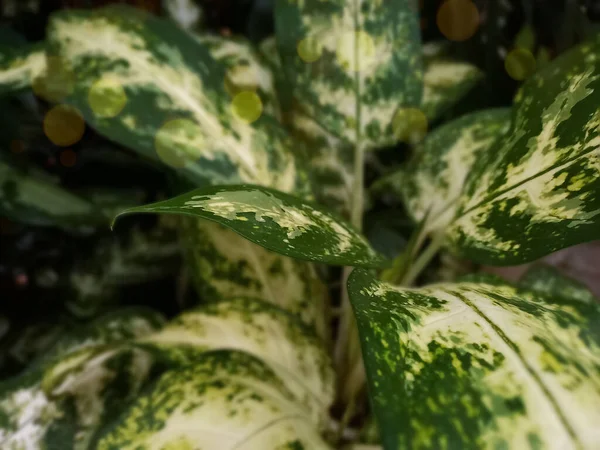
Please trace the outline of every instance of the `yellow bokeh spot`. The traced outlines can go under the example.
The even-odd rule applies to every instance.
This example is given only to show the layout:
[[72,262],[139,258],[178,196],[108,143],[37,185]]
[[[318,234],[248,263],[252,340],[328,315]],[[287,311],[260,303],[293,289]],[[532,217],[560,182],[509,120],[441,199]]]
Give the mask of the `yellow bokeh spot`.
[[479,12],[472,0],[446,0],[440,7],[437,12],[436,21],[440,32],[448,39],[452,41],[465,41],[472,37],[477,32],[480,22]]
[[244,122],[251,123],[257,120],[262,115],[263,107],[260,97],[255,92],[249,91],[244,91],[239,93],[233,98],[231,107],[234,115]]
[[322,45],[317,38],[313,36],[310,36],[303,39],[298,43],[297,47],[297,51],[300,58],[307,63],[311,63],[317,61],[321,57],[323,49]]
[[200,151],[204,142],[203,133],[199,126],[193,120],[180,118],[168,121],[158,131],[155,138],[155,146],[157,154],[164,163],[175,168],[183,168],[189,163],[198,159],[200,155]]
[[127,102],[127,97],[124,89],[119,81],[110,77],[103,77],[93,84],[88,93],[88,102],[92,110],[97,117],[106,118],[112,118],[117,116],[123,109]]
[[428,122],[424,113],[420,110],[416,108],[400,108],[395,114],[392,121],[392,128],[395,136],[399,141],[411,144],[415,144],[421,141],[426,134],[428,129]]
[[344,69],[351,71],[357,71],[361,72],[367,70],[377,64],[376,55],[376,49],[375,42],[371,35],[364,31],[349,31],[340,35],[337,41],[336,52],[336,56],[339,63]]
[[518,48],[511,51],[507,56],[505,60],[505,68],[509,76],[514,79],[519,81],[524,80],[534,73],[536,69],[536,60],[533,54],[529,50],[522,48]]
[[44,118],[43,125],[44,132],[50,141],[57,146],[70,146],[78,142],[83,136],[85,129],[85,125],[84,120],[80,112],[75,108],[71,106],[62,104],[54,107],[48,111]]
[[32,84],[32,88],[35,94],[41,98],[51,103],[58,103],[63,100],[73,92],[75,83],[75,74],[67,61],[59,57],[53,56],[48,56],[46,60],[46,71],[44,75],[33,80]]

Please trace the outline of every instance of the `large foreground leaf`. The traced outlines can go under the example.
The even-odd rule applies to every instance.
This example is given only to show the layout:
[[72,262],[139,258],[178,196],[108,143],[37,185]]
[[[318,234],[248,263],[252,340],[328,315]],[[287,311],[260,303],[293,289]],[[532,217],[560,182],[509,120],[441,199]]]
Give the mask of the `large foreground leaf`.
[[409,0],[359,2],[348,0],[276,0],[276,27],[277,41],[286,77],[294,89],[294,95],[307,115],[337,137],[372,148],[393,143],[397,140],[393,128],[395,114],[400,108],[419,105],[422,87],[419,22],[416,2]]
[[319,210],[313,205],[295,197],[275,190],[253,185],[225,186],[200,189],[165,201],[126,210],[121,214],[140,213],[166,213],[193,216],[217,222],[231,229],[247,239],[272,251],[291,257],[330,264],[378,267],[384,263],[384,259],[371,248],[365,238],[343,221],[329,213]]
[[365,270],[355,270],[350,277],[348,288],[358,323],[369,381],[372,403],[380,425],[385,449],[474,448],[547,448],[558,449],[595,448],[600,438],[600,335],[600,305],[587,305],[579,301],[555,300],[542,294],[509,286],[491,277],[451,284],[441,284],[421,289],[397,288],[376,280]]
[[477,161],[470,173],[460,203],[458,217],[449,232],[452,240],[469,257],[485,264],[509,265],[530,261],[565,247],[600,238],[600,57],[600,34],[595,39],[568,52],[528,79],[519,92],[515,104],[509,131],[494,147]]
[[420,222],[426,217],[425,232],[444,232],[449,224],[454,218],[465,180],[476,160],[489,151],[494,143],[505,132],[509,122],[510,113],[509,109],[495,109],[472,113],[454,120],[430,133],[416,149],[414,156],[407,166],[400,171],[387,177],[394,190],[400,193],[409,212],[416,222]]
[[255,92],[249,91],[235,103],[226,88],[228,74],[226,68],[211,55],[210,45],[201,42],[169,21],[156,18],[132,8],[108,7],[92,11],[66,11],[54,15],[49,26],[48,37],[52,50],[73,74],[74,84],[67,101],[79,108],[86,120],[102,134],[124,145],[181,170],[196,182],[233,183],[245,182],[260,183],[286,191],[297,188],[301,184],[290,149],[292,144],[286,133],[273,117],[261,112],[263,104]]

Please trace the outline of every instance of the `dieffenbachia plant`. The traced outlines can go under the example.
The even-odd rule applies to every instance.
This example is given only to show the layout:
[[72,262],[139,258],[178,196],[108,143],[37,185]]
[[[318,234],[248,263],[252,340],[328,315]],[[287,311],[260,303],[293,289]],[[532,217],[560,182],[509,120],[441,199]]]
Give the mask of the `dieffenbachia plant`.
[[[150,213],[179,215],[183,246],[202,304],[150,332],[96,342],[54,353],[27,376],[27,386],[8,385],[2,405],[32,412],[7,416],[0,442],[41,449],[59,441],[62,448],[129,448],[326,449],[337,445],[360,399],[363,369],[351,311],[356,319],[371,403],[383,448],[593,448],[599,440],[600,368],[599,305],[584,288],[543,268],[531,272],[516,286],[478,275],[447,283],[413,287],[422,271],[441,249],[482,264],[501,265],[525,263],[567,246],[600,238],[600,36],[566,52],[522,84],[512,106],[473,112],[428,131],[483,75],[477,68],[447,56],[443,44],[421,45],[416,1],[354,2],[347,0],[276,0],[276,37],[256,47],[244,40],[209,35],[196,24],[178,23],[124,7],[56,13],[50,20],[46,44],[19,51],[2,59],[0,92],[31,87],[48,101],[69,104],[100,134],[160,164],[195,190],[149,205],[127,209],[123,214]],[[365,207],[364,170],[366,153],[401,141],[412,147],[411,161],[381,181],[382,188],[400,197],[417,227],[404,252],[391,262],[379,255],[360,232]],[[333,329],[328,316],[328,293],[316,264],[355,267],[343,291],[353,310],[343,304],[340,325]],[[340,424],[332,424],[328,413],[337,395],[328,339],[335,336],[338,399],[346,411]],[[172,19],[182,19],[178,7],[188,2],[168,2]],[[35,402],[51,405],[47,415]]]

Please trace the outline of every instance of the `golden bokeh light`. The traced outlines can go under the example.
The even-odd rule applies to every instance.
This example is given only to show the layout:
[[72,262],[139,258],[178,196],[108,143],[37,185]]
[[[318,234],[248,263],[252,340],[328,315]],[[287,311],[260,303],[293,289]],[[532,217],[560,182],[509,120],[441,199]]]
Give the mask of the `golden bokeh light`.
[[75,73],[67,62],[62,58],[54,56],[48,56],[46,60],[46,71],[44,75],[33,80],[32,85],[32,89],[37,96],[51,103],[59,103],[73,92],[75,84]]
[[247,123],[251,123],[257,120],[261,116],[263,109],[262,102],[258,94],[252,91],[244,91],[239,93],[233,98],[231,106],[234,115],[241,120]]
[[321,57],[323,50],[322,46],[318,39],[313,36],[309,36],[299,41],[297,47],[297,51],[299,56],[304,62],[311,63],[317,61]]
[[395,114],[392,121],[392,127],[394,134],[398,141],[407,143],[413,145],[421,141],[427,133],[428,127],[428,122],[426,116],[420,109],[414,108],[400,108]]
[[124,89],[121,84],[117,79],[110,77],[103,77],[92,85],[88,93],[88,102],[92,110],[97,117],[106,118],[115,118],[123,109],[127,102],[127,96]]
[[477,32],[480,22],[479,12],[472,0],[445,0],[438,10],[436,20],[439,30],[448,40],[461,42],[468,40]]
[[77,161],[77,155],[73,150],[69,149],[61,151],[61,152],[59,156],[59,160],[62,166],[69,168],[74,167]]
[[165,123],[158,131],[155,138],[155,146],[157,154],[164,163],[175,168],[182,168],[199,158],[199,153],[204,142],[203,133],[199,126],[193,120],[181,118],[171,120]]
[[[337,40],[336,55],[339,64],[347,70],[361,72],[367,70],[377,64],[376,55],[376,48],[375,41],[369,33],[362,31],[351,31],[341,34]],[[358,60],[355,59],[358,55]]]
[[505,69],[510,77],[518,81],[524,80],[533,74],[536,70],[536,60],[533,54],[528,50],[524,48],[517,48],[508,53],[505,59]]
[[50,141],[55,145],[64,147],[73,145],[81,139],[85,130],[85,122],[80,112],[75,108],[71,106],[62,104],[54,107],[47,112],[44,118],[43,125],[44,132]]

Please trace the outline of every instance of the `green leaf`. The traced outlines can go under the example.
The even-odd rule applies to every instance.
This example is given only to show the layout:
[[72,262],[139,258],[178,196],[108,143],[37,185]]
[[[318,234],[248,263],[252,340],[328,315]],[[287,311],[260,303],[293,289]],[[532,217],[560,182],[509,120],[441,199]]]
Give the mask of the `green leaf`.
[[189,177],[196,183],[260,183],[286,191],[301,188],[305,183],[298,171],[291,151],[292,141],[275,119],[266,113],[261,114],[262,102],[254,91],[245,91],[243,96],[234,102],[226,90],[226,67],[212,57],[210,48],[169,20],[159,19],[132,8],[108,7],[91,11],[63,11],[52,16],[48,33],[51,49],[74,74],[74,86],[67,100],[79,109],[88,123],[105,136],[150,158],[158,159]]
[[600,36],[562,55],[525,82],[516,99],[509,132],[476,162],[469,174],[463,191],[457,218],[449,232],[452,242],[461,249],[466,256],[481,263],[493,265],[510,265],[531,261],[561,248],[600,238],[600,60],[597,56],[600,51]]
[[44,47],[38,44],[15,48],[2,48],[0,51],[0,95],[10,94],[28,88],[32,85],[33,81],[43,75],[46,70],[46,59]]
[[413,157],[406,167],[393,174],[386,176],[386,181],[394,191],[400,194],[408,211],[414,220],[419,223],[427,216],[424,231],[428,233],[443,233],[454,218],[464,183],[476,161],[488,152],[509,126],[510,111],[506,109],[493,109],[469,114],[452,121],[438,128],[428,135],[416,149]]
[[165,373],[158,382],[136,401],[134,405],[117,422],[114,428],[98,442],[97,450],[122,449],[135,449],[158,446],[164,449],[193,449],[197,448],[216,449],[303,449],[326,450],[330,448],[319,435],[306,412],[290,399],[290,392],[286,390],[278,376],[258,360],[244,353],[225,351],[204,354],[192,367]]
[[298,317],[305,323],[315,328],[319,336],[325,337],[328,329],[328,302],[326,287],[311,264],[277,254],[251,242],[218,224],[192,218],[182,220],[183,245],[188,257],[192,275],[200,298],[212,301],[223,300],[238,296],[248,296],[262,299],[287,311]]
[[70,228],[85,225],[93,225],[108,224],[109,218],[103,211],[99,211],[92,203],[85,200],[60,187],[52,177],[38,170],[31,169],[25,170],[8,163],[4,158],[0,158],[0,213],[5,216],[14,220],[35,225],[58,226]]
[[423,46],[424,60],[423,93],[423,98],[421,104],[421,109],[430,122],[436,121],[444,112],[455,104],[471,90],[482,78],[483,74],[477,67],[465,62],[454,60],[443,54],[443,46],[439,43],[430,43]]
[[[41,384],[44,371],[63,358],[93,349],[99,346],[124,339],[139,337],[156,330],[162,326],[163,320],[161,316],[153,311],[141,308],[130,308],[100,317],[87,326],[65,333],[44,356],[26,373],[0,383],[0,441],[2,448],[14,449],[59,448],[85,449],[98,424],[98,417],[104,410],[97,410],[97,403],[83,403],[78,405],[81,416],[77,415],[64,403],[54,401],[45,394]],[[89,391],[82,397],[92,401],[94,393]],[[121,377],[121,389],[125,390],[125,377]],[[91,420],[79,422],[78,418],[85,417]],[[101,376],[111,375],[105,371],[97,375]],[[115,411],[112,409],[110,417],[114,417]],[[132,373],[132,386],[135,380]]]
[[372,404],[379,423],[384,447],[391,449],[461,448],[594,448],[600,437],[600,337],[600,305],[586,305],[580,302],[554,302],[551,297],[509,286],[492,277],[479,277],[470,281],[435,285],[420,289],[394,287],[376,280],[365,270],[355,270],[350,276],[348,288],[358,324],[369,382]]
[[519,281],[519,285],[547,296],[566,301],[580,301],[587,304],[593,304],[599,301],[590,290],[583,284],[578,281],[561,274],[557,268],[548,265],[538,264],[528,270]]
[[371,148],[393,144],[398,140],[393,128],[395,113],[401,108],[418,107],[421,99],[422,81],[419,20],[416,3],[412,0],[394,0],[357,3],[349,0],[277,0],[275,15],[277,42],[285,74],[303,111],[336,137]]
[[365,238],[347,224],[330,213],[319,210],[315,205],[276,190],[254,185],[242,185],[238,186],[219,186],[196,190],[168,200],[144,206],[135,207],[125,211],[120,215],[134,213],[159,213],[178,214],[198,217],[219,223],[234,231],[250,241],[277,253],[299,259],[338,265],[350,265],[366,267],[379,267],[386,261],[371,248]]

